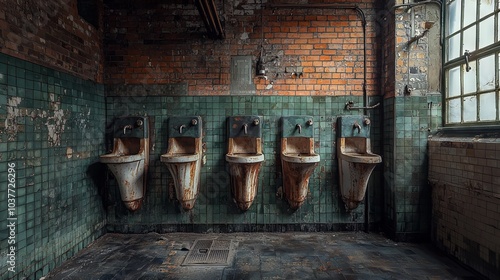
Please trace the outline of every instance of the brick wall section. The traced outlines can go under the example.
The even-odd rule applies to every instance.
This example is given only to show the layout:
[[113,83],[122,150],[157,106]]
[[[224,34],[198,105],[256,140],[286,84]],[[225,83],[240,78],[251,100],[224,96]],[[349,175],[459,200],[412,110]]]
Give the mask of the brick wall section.
[[429,177],[432,187],[433,215],[433,240],[436,245],[466,264],[492,279],[500,275],[500,212],[500,161],[500,141],[496,139],[484,139],[480,142],[471,138],[466,139],[446,138],[435,138],[429,141]]
[[67,72],[92,81],[102,82],[103,68],[102,41],[102,32],[96,29],[81,18],[78,14],[77,1],[71,0],[57,0],[37,1],[33,0],[17,1],[0,0],[0,52],[41,65]]
[[[162,84],[187,82],[190,95],[229,95],[231,56],[252,56],[254,67],[260,52],[261,41],[263,46],[263,60],[273,84],[269,89],[270,80],[253,79],[259,95],[361,95],[363,79],[363,37],[361,21],[354,10],[308,9],[263,9],[252,1],[243,1],[237,5],[230,1],[218,9],[225,22],[226,40],[207,39],[201,18],[193,4],[161,4],[130,8],[118,3],[110,3],[105,12],[109,24],[105,31],[106,76],[104,81],[108,84]],[[367,90],[369,95],[378,95],[375,30],[373,1],[345,1],[341,4],[356,4],[365,11],[367,18]],[[302,67],[303,75],[293,79],[290,73],[286,73],[287,67]]]

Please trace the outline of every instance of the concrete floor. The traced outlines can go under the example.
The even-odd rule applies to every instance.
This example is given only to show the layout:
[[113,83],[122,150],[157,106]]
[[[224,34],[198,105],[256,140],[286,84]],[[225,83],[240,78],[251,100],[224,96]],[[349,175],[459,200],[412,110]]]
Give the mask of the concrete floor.
[[[434,249],[430,245],[397,243],[375,233],[343,232],[329,233],[246,233],[212,234],[179,233],[163,234],[106,234],[74,257],[47,275],[45,279],[190,279],[363,279],[477,279],[478,277]],[[230,239],[234,249],[230,266],[212,266],[208,265],[186,266],[181,265],[197,239]]]

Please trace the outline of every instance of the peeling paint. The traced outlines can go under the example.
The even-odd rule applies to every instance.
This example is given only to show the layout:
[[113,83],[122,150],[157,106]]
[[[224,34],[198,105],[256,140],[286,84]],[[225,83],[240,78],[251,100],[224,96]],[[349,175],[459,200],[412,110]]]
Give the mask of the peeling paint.
[[23,131],[24,128],[22,118],[28,117],[32,120],[39,119],[46,119],[45,124],[48,130],[48,134],[47,138],[50,146],[60,146],[61,135],[64,131],[68,116],[71,112],[60,109],[60,101],[56,99],[54,94],[49,94],[51,111],[48,112],[44,110],[38,109],[21,108],[17,107],[22,103],[22,97],[9,97],[7,104],[7,116],[4,125],[7,136],[7,141],[15,141],[19,133]]
[[249,39],[249,34],[246,32],[245,32],[241,34],[240,38],[241,40],[245,40]]
[[21,103],[22,99],[21,97],[11,97],[8,99],[7,108],[7,116],[5,120],[5,130],[8,136],[8,141],[13,141],[16,139],[19,128],[17,120],[18,117],[22,117],[20,115],[20,110],[16,107]]
[[90,109],[87,105],[86,107],[82,112],[78,113],[78,116],[76,122],[76,126],[81,130],[85,130],[90,122],[89,115],[90,117],[91,111],[91,107]]
[[68,159],[72,158],[73,154],[73,149],[71,147],[67,147],[66,150],[66,156]]
[[53,116],[47,118],[47,122],[44,124],[47,126],[48,132],[48,137],[49,145],[52,146],[60,146],[61,137],[61,133],[63,133],[65,128],[65,126],[67,119],[65,115],[64,110],[60,109],[61,110],[55,110]]

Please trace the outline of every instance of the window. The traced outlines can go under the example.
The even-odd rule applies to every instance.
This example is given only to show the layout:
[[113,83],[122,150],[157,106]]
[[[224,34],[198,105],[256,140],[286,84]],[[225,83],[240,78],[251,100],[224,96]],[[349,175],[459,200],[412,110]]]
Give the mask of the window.
[[500,7],[500,0],[445,0],[445,7],[446,16],[445,25],[444,71],[445,79],[445,122],[447,126],[466,125],[500,124],[500,43],[499,39],[500,35],[499,19]]

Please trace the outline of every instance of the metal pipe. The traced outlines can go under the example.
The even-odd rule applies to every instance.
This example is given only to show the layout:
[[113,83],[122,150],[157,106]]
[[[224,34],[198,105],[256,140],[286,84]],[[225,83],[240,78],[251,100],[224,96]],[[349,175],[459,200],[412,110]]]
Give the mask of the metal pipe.
[[300,124],[296,124],[296,125],[297,130],[298,128],[299,134],[301,134],[301,130],[302,128]]
[[213,1],[213,0],[209,2],[206,0],[204,0],[206,6],[209,11],[210,16],[210,20],[211,20],[214,27],[218,36],[222,38],[225,38],[225,35],[216,9],[215,4]]
[[354,102],[352,101],[350,101],[346,103],[345,108],[347,110],[359,110],[363,109],[365,111],[369,109],[372,109],[378,107],[380,104],[380,102],[370,106],[358,107],[354,107]]
[[201,0],[196,0],[195,3],[204,22],[207,29],[207,32],[217,38],[225,38],[225,34],[222,25],[218,16],[217,11],[215,5],[213,1]]

